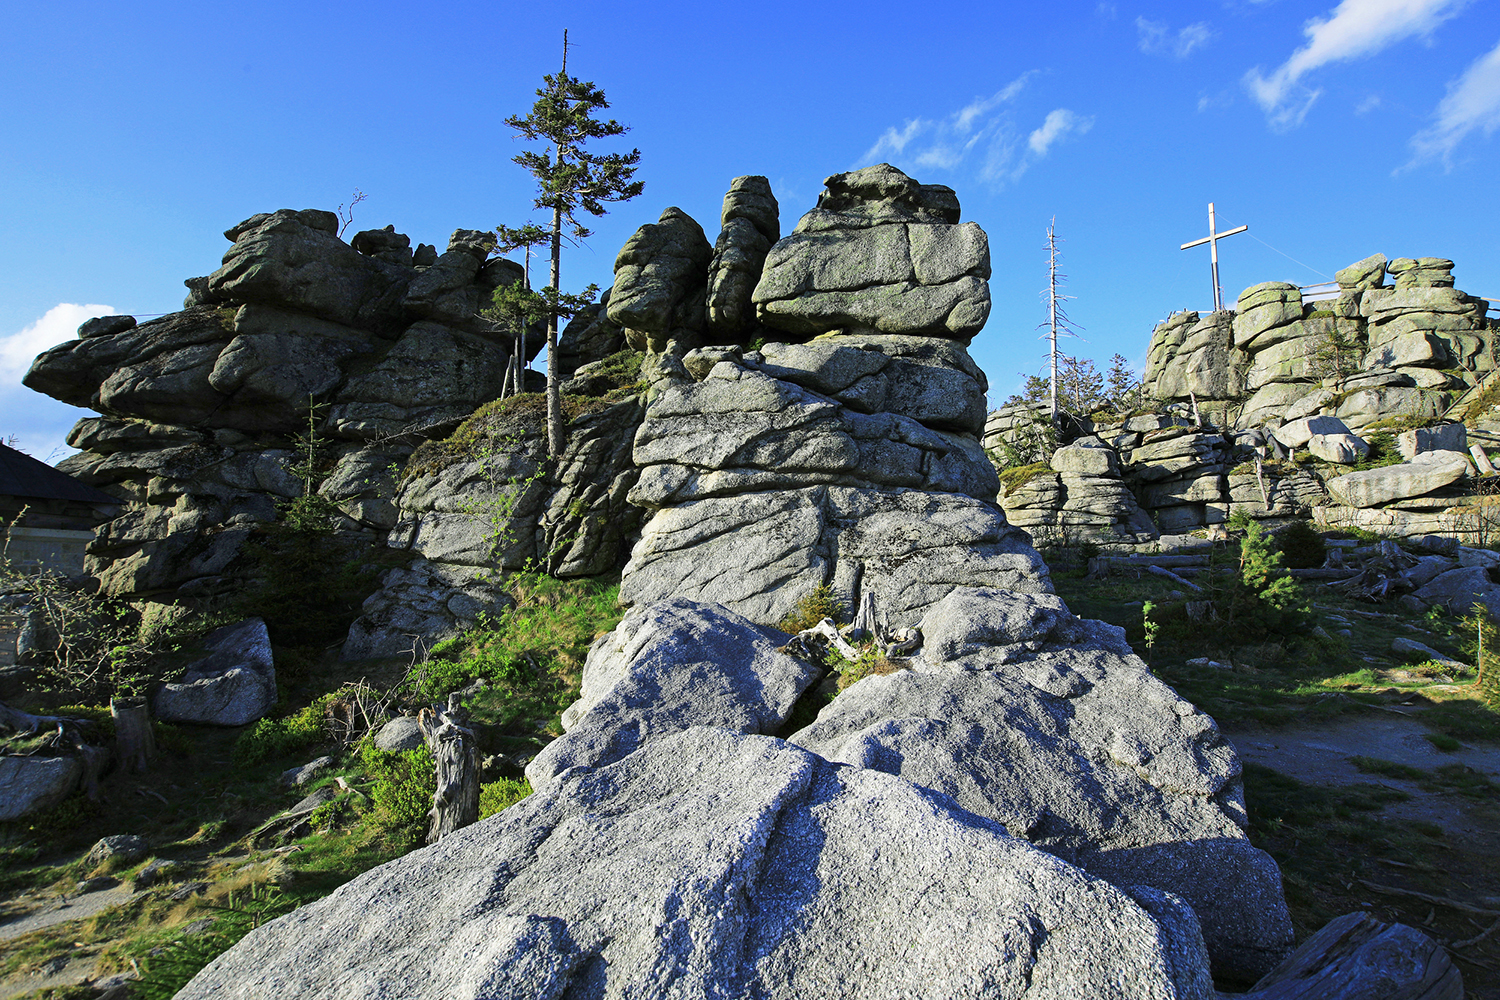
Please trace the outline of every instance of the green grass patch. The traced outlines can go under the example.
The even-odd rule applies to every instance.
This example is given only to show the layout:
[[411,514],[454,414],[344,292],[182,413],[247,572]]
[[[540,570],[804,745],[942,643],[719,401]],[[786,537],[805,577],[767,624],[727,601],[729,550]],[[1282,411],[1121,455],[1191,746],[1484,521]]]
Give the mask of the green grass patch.
[[539,731],[561,734],[560,713],[578,697],[582,664],[594,639],[613,628],[623,614],[618,604],[618,582],[615,576],[561,580],[533,572],[511,576],[508,588],[517,601],[516,606],[433,648],[428,660],[415,671],[409,683],[409,695],[420,701],[436,701],[478,679],[487,687],[466,702],[475,719],[516,733]]
[[1441,733],[1429,733],[1423,735],[1435,748],[1442,752],[1449,753],[1462,749],[1462,742],[1449,735]]

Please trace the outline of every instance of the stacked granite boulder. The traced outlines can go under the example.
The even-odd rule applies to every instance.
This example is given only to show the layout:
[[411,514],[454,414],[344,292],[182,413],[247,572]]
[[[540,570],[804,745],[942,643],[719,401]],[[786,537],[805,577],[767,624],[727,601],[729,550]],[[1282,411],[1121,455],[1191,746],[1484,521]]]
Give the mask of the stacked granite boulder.
[[133,505],[97,534],[88,563],[106,593],[128,597],[215,592],[232,588],[241,548],[255,525],[276,519],[278,505],[302,493],[296,435],[309,427],[328,444],[332,466],[318,490],[343,509],[342,533],[374,541],[396,522],[391,468],[424,439],[444,433],[481,403],[494,397],[509,359],[510,339],[476,312],[494,288],[519,278],[520,266],[488,257],[486,234],[459,229],[441,256],[429,245],[412,252],[409,239],[390,228],[357,233],[351,246],[338,237],[339,219],[330,212],[284,210],[255,216],[225,232],[232,244],[219,271],[191,280],[184,310],[140,324],[130,317],[105,317],[84,323],[77,338],[41,354],[23,381],[32,388],[103,415],[80,420],[68,440],[82,452],[59,463],[63,470]]
[[[872,592],[895,623],[910,624],[956,584],[985,584],[1027,591],[1050,590],[1045,568],[1023,533],[1010,526],[994,501],[999,482],[979,443],[987,382],[963,348],[988,315],[988,247],[981,229],[958,221],[958,200],[950,188],[919,184],[886,164],[829,178],[826,191],[792,234],[771,247],[751,298],[766,343],[755,351],[736,344],[685,349],[690,340],[666,319],[668,299],[692,287],[689,276],[653,284],[662,291],[648,346],[662,345],[652,395],[633,448],[640,475],[629,500],[651,512],[622,578],[621,601],[644,604],[689,592],[762,622],[777,620],[815,587],[827,585],[851,607]],[[651,262],[622,252],[611,307],[640,302]],[[726,203],[726,225],[736,225],[731,209],[746,186],[738,182]],[[623,320],[642,325],[646,311],[633,304]]]
[[[1453,288],[1452,261],[1436,258],[1388,260],[1378,253],[1337,272],[1337,292],[1306,302],[1298,285],[1265,282],[1241,292],[1235,309],[1208,314],[1179,312],[1155,328],[1141,387],[1162,411],[1102,422],[1070,417],[1061,441],[1072,446],[1096,438],[1117,451],[1119,477],[1159,531],[1173,533],[1219,523],[1238,510],[1263,521],[1316,516],[1330,524],[1366,526],[1403,535],[1466,530],[1451,511],[1462,491],[1452,476],[1437,486],[1432,469],[1381,474],[1390,493],[1379,503],[1347,503],[1324,482],[1370,456],[1373,435],[1441,425],[1445,415],[1464,409],[1496,369],[1497,323],[1486,316],[1489,303]],[[1133,520],[1118,493],[1102,501],[1079,503],[1056,467],[1029,473],[1001,500],[1014,522],[1064,541],[1129,542]],[[1042,417],[1022,403],[991,412],[986,431],[986,450],[1002,471],[1040,459],[1017,446],[1029,442]],[[1093,483],[1087,495],[1103,497],[1110,487]],[[1500,437],[1480,429],[1480,442],[1500,443]],[[1445,444],[1415,450],[1456,449]]]
[[1121,477],[1119,453],[1095,436],[1087,436],[1055,450],[1047,462],[1048,471],[1039,470],[1007,486],[998,499],[1010,522],[1027,530],[1038,543],[1051,544],[1087,543],[1102,544],[1138,544],[1156,538],[1158,530]]
[[[1265,282],[1242,291],[1233,314],[1179,313],[1157,327],[1149,350],[1145,382],[1147,393],[1161,400],[1213,400],[1236,405],[1238,428],[1258,427],[1320,414],[1339,418],[1356,433],[1375,421],[1399,417],[1434,418],[1444,413],[1456,398],[1496,368],[1494,324],[1486,319],[1487,302],[1453,288],[1452,261],[1436,258],[1393,260],[1378,254],[1337,271],[1337,295],[1305,302],[1300,287],[1282,282]],[[1383,284],[1387,273],[1395,277],[1395,288]]]

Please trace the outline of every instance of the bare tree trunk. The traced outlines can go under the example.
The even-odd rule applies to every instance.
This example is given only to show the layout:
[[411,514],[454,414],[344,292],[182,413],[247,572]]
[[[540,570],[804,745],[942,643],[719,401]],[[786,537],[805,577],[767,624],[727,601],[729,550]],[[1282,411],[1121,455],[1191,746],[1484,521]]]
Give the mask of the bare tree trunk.
[[[547,406],[548,454],[554,458],[560,458],[564,447],[564,426],[561,406],[558,351],[558,315],[555,305],[548,312],[547,339],[547,381],[546,388]],[[555,296],[560,294],[560,246],[562,215],[561,208],[555,208],[551,238],[551,283]],[[562,157],[559,149],[559,162]]]
[[456,700],[451,698],[447,709],[424,708],[419,715],[419,726],[436,760],[437,788],[429,815],[431,822],[427,838],[429,844],[477,820],[479,811],[480,781],[475,738],[473,732],[462,725]]
[[122,766],[137,773],[146,771],[156,751],[153,732],[147,704],[144,698],[117,698],[111,700],[110,706],[116,732],[116,750]]

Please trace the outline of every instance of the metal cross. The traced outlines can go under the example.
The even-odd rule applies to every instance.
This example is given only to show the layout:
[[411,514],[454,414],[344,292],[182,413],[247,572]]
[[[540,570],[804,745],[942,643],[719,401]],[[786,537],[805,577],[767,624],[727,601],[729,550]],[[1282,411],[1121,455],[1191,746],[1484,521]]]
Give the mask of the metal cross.
[[1218,239],[1248,231],[1248,226],[1244,225],[1224,232],[1216,232],[1215,211],[1213,202],[1208,205],[1210,235],[1206,238],[1183,244],[1180,249],[1184,250],[1208,243],[1211,249],[1211,258],[1214,306],[1215,312],[1223,309],[1219,278],[1217,244]]

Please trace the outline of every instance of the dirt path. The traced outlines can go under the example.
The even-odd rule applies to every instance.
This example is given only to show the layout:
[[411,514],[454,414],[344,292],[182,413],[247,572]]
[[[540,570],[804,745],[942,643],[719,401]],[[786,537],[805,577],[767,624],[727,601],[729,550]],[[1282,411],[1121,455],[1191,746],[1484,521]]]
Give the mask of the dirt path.
[[[53,897],[41,900],[29,909],[25,899],[8,901],[12,909],[0,917],[0,941],[10,940],[26,934],[93,916],[111,907],[128,903],[136,894],[127,883],[71,897]],[[97,959],[91,948],[84,952],[59,955],[46,963],[40,971],[0,981],[0,1000],[10,1000],[44,988],[78,985],[97,977]]]
[[55,897],[47,900],[35,909],[15,915],[9,914],[0,917],[0,941],[6,940],[69,921],[85,919],[113,906],[126,904],[136,895],[128,884],[120,884],[112,887],[71,897]]
[[1273,728],[1250,724],[1222,729],[1244,760],[1258,763],[1304,783],[1332,785],[1376,784],[1399,790],[1410,796],[1407,801],[1386,805],[1382,814],[1393,820],[1415,819],[1438,824],[1450,840],[1477,848],[1485,844],[1500,851],[1500,826],[1496,822],[1495,804],[1436,793],[1411,780],[1362,772],[1350,759],[1357,756],[1377,758],[1430,772],[1447,764],[1464,764],[1500,784],[1500,747],[1488,744],[1468,745],[1455,752],[1441,752],[1424,736],[1431,731],[1422,723],[1420,709],[1409,713],[1390,711],[1354,714],[1319,724]]

